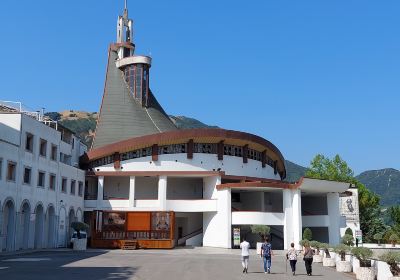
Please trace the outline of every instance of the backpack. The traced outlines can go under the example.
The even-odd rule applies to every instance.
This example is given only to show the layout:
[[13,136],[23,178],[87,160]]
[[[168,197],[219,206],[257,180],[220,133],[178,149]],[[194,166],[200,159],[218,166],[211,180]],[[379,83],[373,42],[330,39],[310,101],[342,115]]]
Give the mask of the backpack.
[[263,256],[264,257],[270,257],[271,255],[271,244],[267,243],[269,244],[263,244],[261,250],[262,248]]

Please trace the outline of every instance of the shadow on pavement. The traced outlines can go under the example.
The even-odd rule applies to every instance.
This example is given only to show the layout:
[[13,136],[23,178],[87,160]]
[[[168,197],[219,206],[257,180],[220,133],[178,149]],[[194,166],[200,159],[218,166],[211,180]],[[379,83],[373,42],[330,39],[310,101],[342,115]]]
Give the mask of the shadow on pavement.
[[[106,251],[102,252],[44,252],[32,253],[14,256],[1,257],[0,266],[4,268],[0,270],[0,279],[14,280],[24,280],[28,279],[49,280],[80,279],[85,280],[122,280],[131,279],[137,271],[137,267],[109,267],[98,264],[94,261],[90,265],[86,265],[92,258],[106,253]],[[80,265],[79,261],[85,261]]]

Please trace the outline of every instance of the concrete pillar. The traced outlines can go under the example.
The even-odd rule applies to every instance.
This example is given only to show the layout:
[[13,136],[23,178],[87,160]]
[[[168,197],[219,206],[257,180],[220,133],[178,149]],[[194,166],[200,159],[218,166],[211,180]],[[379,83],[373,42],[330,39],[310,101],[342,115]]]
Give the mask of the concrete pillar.
[[295,245],[295,248],[300,249],[301,249],[301,246],[299,245],[300,241],[302,238],[302,221],[301,200],[301,190],[298,189],[293,191],[292,209],[293,209],[292,215],[293,223],[293,241]]
[[293,192],[289,189],[284,189],[283,192],[283,201],[284,221],[284,249],[286,249],[290,248],[290,243],[295,241],[294,240],[293,221],[293,211],[292,207],[293,199]]
[[101,208],[102,207],[102,203],[104,196],[104,176],[99,176],[98,179],[98,186],[97,203],[97,208]]
[[231,248],[232,244],[231,240],[232,236],[231,228],[232,226],[231,203],[231,189],[225,189],[216,191],[215,186],[221,184],[221,179],[219,176],[213,180],[215,195],[211,199],[217,199],[217,212],[207,212],[203,213],[203,246],[210,247]]
[[130,176],[129,194],[129,207],[135,207],[135,176]]
[[167,186],[167,176],[159,176],[158,187],[158,199],[160,210],[163,211],[167,210],[166,208]]
[[327,203],[329,222],[328,233],[329,231],[329,244],[335,245],[339,244],[340,240],[340,219],[339,198],[339,194],[337,193],[328,193],[327,196]]

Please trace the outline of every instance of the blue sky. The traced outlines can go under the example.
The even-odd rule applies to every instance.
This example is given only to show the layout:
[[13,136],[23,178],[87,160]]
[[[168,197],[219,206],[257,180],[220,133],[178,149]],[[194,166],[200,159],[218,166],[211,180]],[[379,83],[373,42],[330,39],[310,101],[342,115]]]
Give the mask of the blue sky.
[[[266,138],[277,145],[287,159],[306,166],[316,153],[321,153],[330,156],[339,153],[357,173],[367,170],[392,167],[400,170],[400,107],[400,1],[272,1],[268,0],[240,1],[161,1],[135,1],[129,0],[129,12],[134,21],[136,54],[152,55],[151,87],[160,102],[169,114],[193,117],[212,125],[254,133]],[[2,55],[0,71],[0,99],[21,101],[33,109],[45,107],[48,112],[68,109],[97,111],[100,104],[104,83],[108,44],[115,41],[116,20],[123,7],[123,0],[80,0],[58,1],[42,0],[34,1],[23,0],[19,1],[1,1],[0,6],[0,51]]]

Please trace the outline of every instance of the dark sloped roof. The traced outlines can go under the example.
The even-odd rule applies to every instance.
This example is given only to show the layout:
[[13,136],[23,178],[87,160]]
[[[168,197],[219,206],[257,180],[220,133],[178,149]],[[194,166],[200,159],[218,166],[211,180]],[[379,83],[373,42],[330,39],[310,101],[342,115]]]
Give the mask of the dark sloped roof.
[[93,141],[92,148],[98,148],[113,143],[134,137],[136,137],[163,132],[177,129],[162,108],[152,93],[150,91],[150,104],[148,108],[143,107],[134,100],[124,80],[122,71],[116,67],[115,62],[118,57],[116,52],[113,48],[109,48],[109,53],[106,77],[105,85],[102,103],[96,129],[95,136]]

